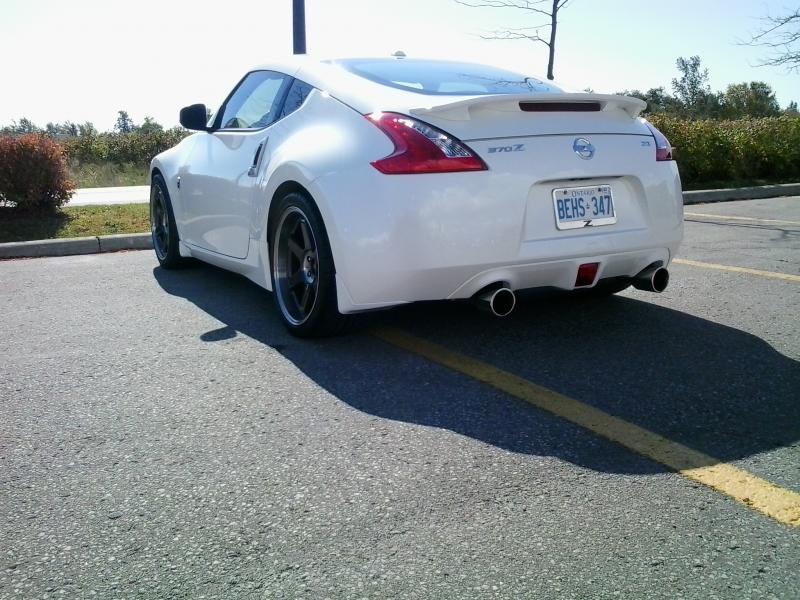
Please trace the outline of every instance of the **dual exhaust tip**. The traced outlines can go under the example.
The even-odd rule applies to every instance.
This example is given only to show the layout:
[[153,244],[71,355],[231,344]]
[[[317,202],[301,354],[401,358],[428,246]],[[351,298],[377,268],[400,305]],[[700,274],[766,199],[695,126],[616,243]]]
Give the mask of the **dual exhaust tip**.
[[479,308],[489,312],[498,317],[504,317],[509,315],[514,309],[516,305],[516,295],[509,287],[500,287],[477,293],[473,298]]
[[667,288],[670,277],[667,269],[660,266],[652,266],[645,269],[634,277],[632,281],[633,287],[639,290],[661,293]]
[[[478,307],[498,317],[509,316],[516,306],[516,296],[513,290],[503,285],[484,291],[479,292],[472,298]],[[646,268],[634,277],[631,282],[634,288],[639,290],[660,293],[668,287],[670,277],[667,269],[661,266],[652,266]]]

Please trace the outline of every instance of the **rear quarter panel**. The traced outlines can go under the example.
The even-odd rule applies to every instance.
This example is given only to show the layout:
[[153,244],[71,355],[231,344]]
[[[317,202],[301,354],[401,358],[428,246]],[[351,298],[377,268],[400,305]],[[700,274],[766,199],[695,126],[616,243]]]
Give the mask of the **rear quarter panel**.
[[276,124],[274,133],[270,137],[268,147],[270,152],[268,164],[259,185],[259,202],[255,203],[252,237],[266,242],[269,212],[271,204],[279,187],[286,182],[297,182],[310,192],[324,219],[333,248],[335,261],[339,235],[339,221],[335,218],[335,206],[355,202],[354,198],[346,196],[331,196],[315,184],[319,179],[333,175],[352,179],[352,189],[362,196],[369,195],[367,187],[359,187],[358,173],[363,166],[394,151],[392,142],[361,114],[325,93],[315,89],[300,109]]

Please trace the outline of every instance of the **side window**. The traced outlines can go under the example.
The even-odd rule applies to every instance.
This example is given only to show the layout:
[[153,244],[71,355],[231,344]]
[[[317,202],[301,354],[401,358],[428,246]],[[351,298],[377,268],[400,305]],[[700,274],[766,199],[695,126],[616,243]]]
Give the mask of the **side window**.
[[220,125],[224,129],[254,129],[266,127],[278,119],[278,108],[289,79],[286,75],[269,71],[256,71],[247,75],[234,92],[225,105]]
[[295,79],[292,84],[285,101],[284,106],[281,112],[281,118],[282,118],[290,114],[296,110],[302,105],[309,94],[314,88],[308,84],[299,80]]

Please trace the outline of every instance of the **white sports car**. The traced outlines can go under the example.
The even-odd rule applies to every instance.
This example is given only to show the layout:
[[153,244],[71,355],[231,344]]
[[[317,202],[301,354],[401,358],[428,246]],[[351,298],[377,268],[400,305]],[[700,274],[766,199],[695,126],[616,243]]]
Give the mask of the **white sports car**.
[[512,312],[516,290],[549,287],[567,290],[590,288],[596,293],[613,293],[629,286],[660,292],[668,285],[667,267],[683,236],[683,207],[679,175],[667,139],[639,115],[646,103],[631,97],[565,92],[552,84],[517,73],[475,64],[402,58],[320,60],[296,57],[256,68],[245,75],[210,120],[203,104],[183,108],[180,123],[197,132],[153,159],[151,167],[151,222],[155,253],[164,269],[179,266],[185,256],[197,258],[244,275],[274,293],[277,309],[290,332],[304,337],[340,331],[349,314],[424,300],[475,298],[499,316]]

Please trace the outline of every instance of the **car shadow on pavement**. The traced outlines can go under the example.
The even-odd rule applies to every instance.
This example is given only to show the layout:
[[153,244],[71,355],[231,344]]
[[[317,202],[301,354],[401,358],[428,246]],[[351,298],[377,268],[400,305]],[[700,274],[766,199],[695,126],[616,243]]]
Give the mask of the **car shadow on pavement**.
[[166,292],[186,299],[225,325],[196,335],[210,344],[242,334],[279,351],[313,381],[353,408],[376,417],[449,430],[513,452],[556,457],[595,470],[618,473],[658,473],[664,470],[574,426],[470,379],[369,336],[369,326],[397,328],[514,373],[533,382],[589,404],[726,462],[793,444],[800,438],[800,364],[776,351],[766,341],[746,332],[625,295],[598,300],[570,296],[525,302],[510,318],[496,319],[464,303],[443,302],[415,305],[371,315],[361,328],[348,336],[319,340],[298,340],[289,335],[278,320],[270,294],[239,276],[209,266],[179,271],[154,270],[155,279]]

